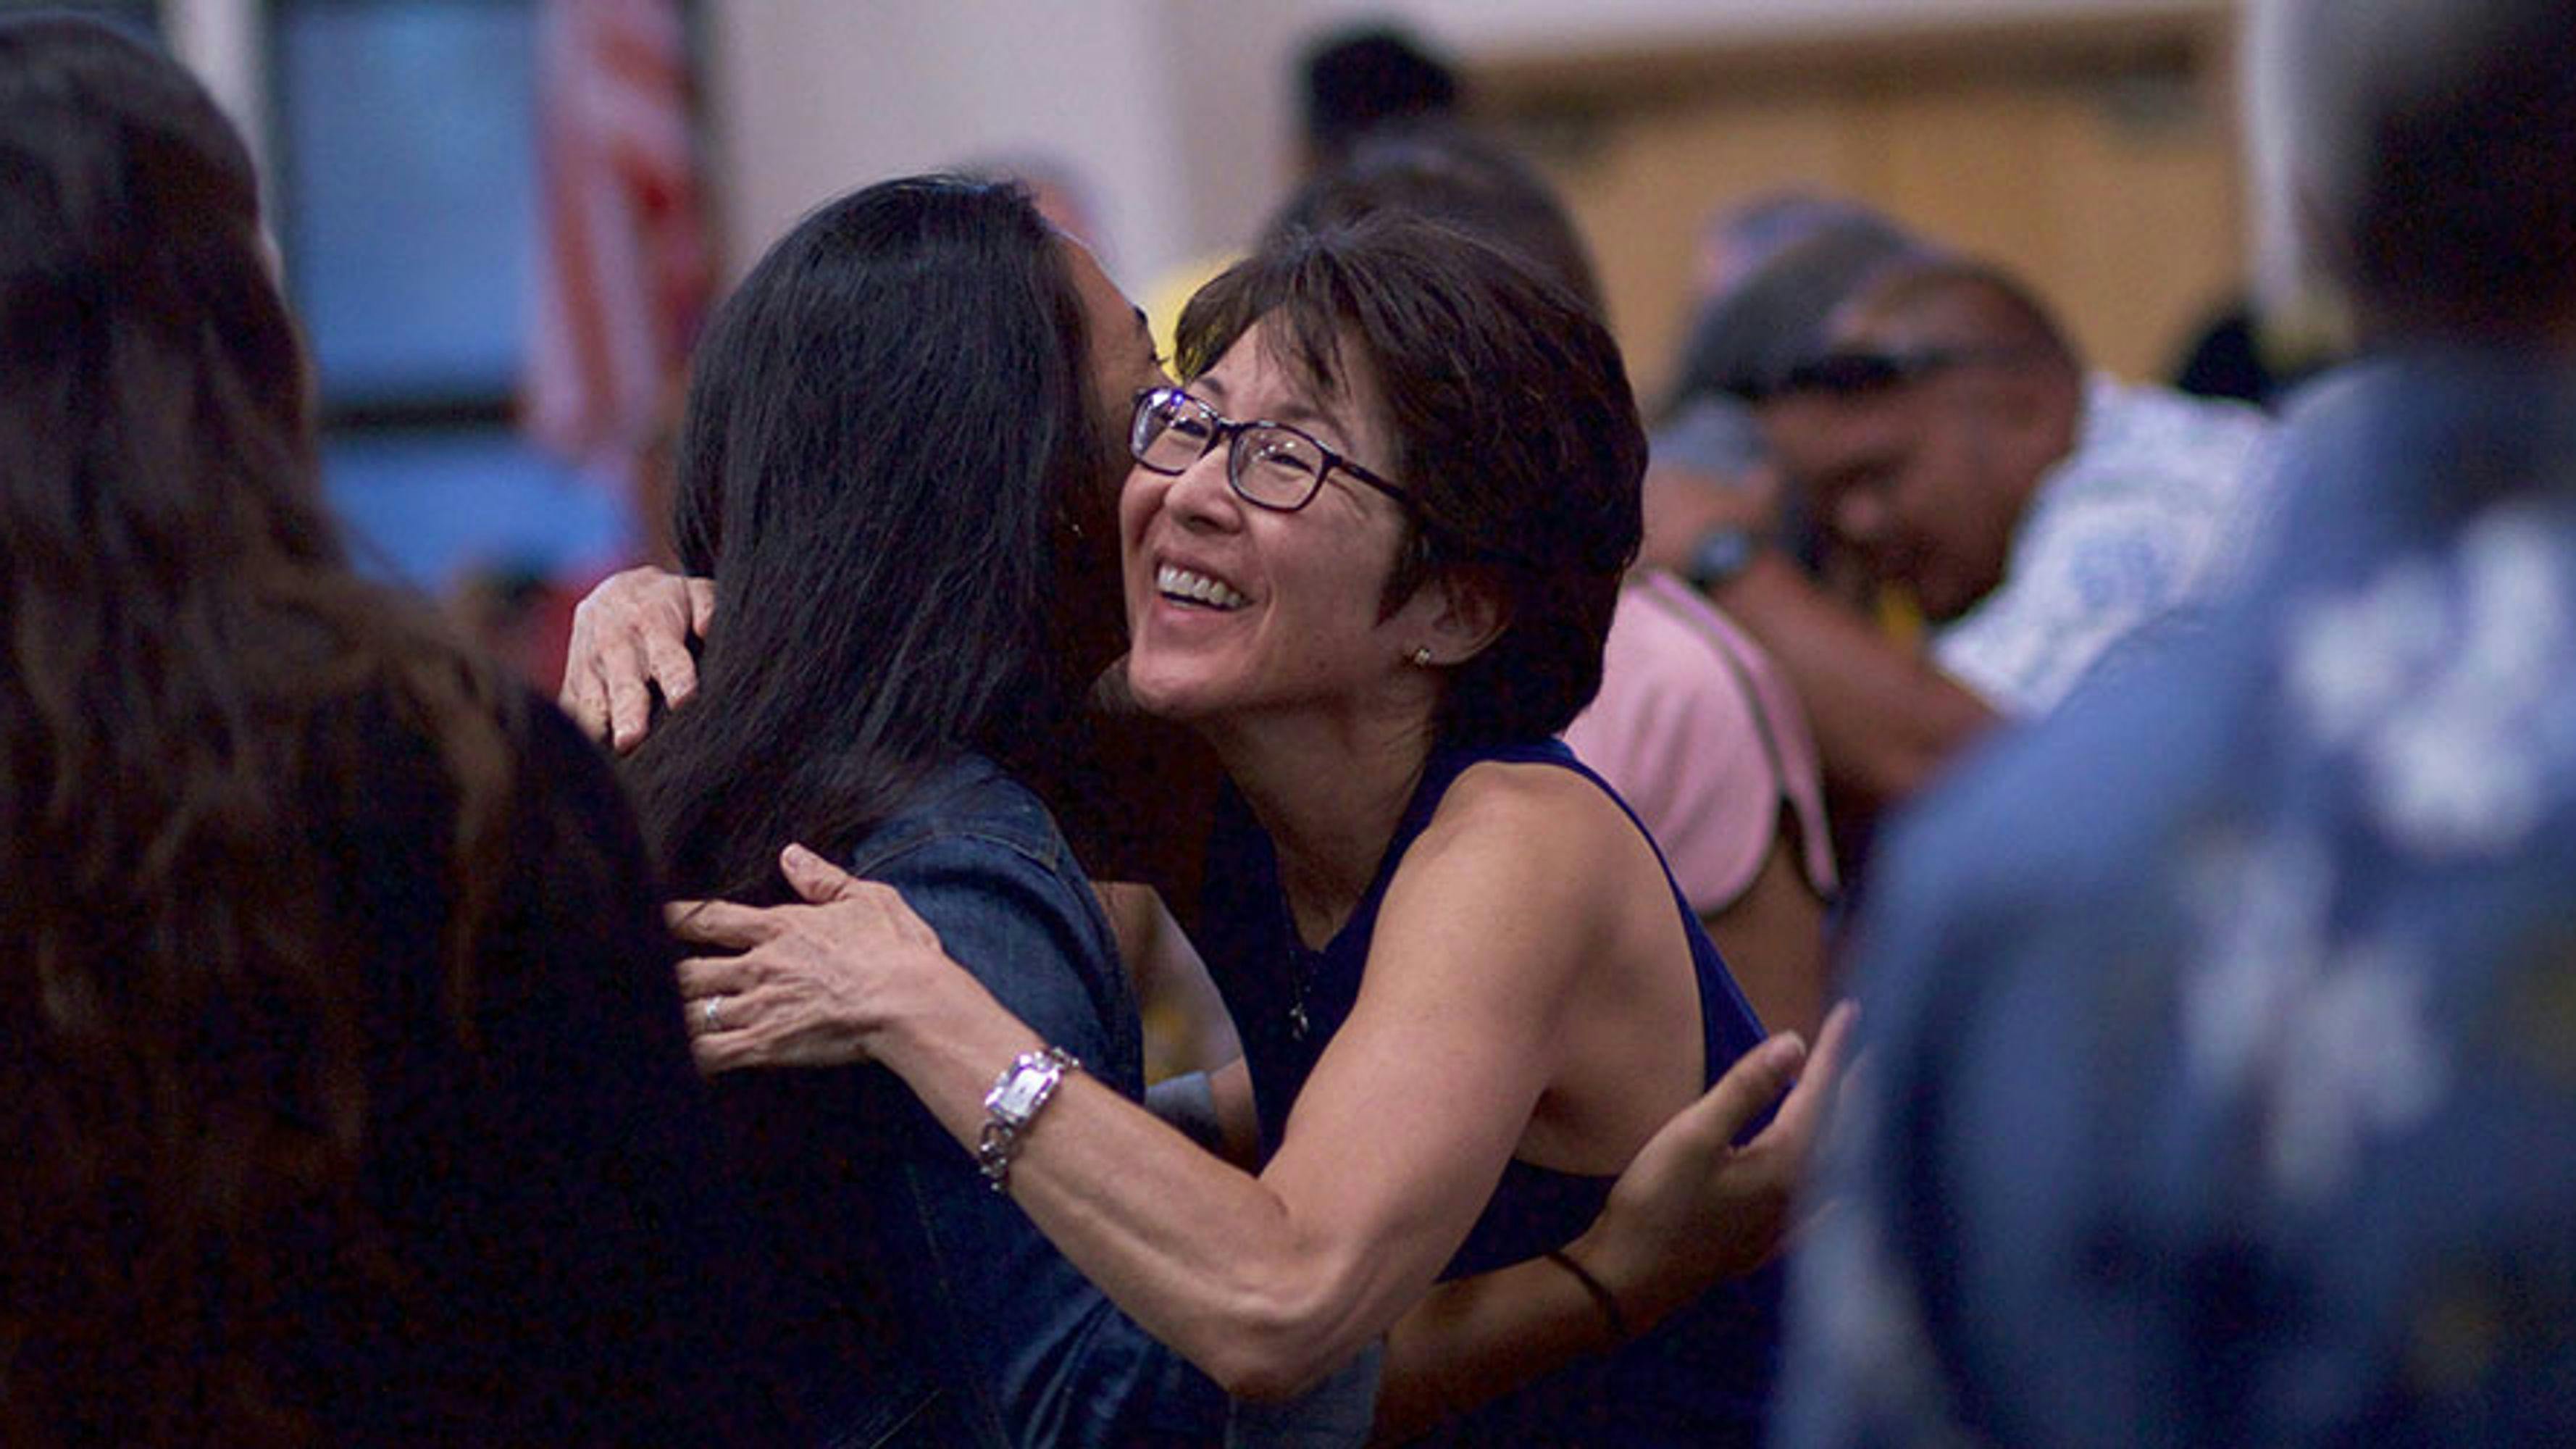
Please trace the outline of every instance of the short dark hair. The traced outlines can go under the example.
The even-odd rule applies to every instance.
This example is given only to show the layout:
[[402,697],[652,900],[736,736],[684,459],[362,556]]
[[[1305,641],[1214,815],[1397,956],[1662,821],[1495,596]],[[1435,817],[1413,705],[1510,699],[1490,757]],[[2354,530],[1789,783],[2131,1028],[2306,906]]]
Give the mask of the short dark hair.
[[1402,28],[1376,23],[1335,31],[1309,45],[1300,67],[1304,85],[1304,128],[1310,150],[1328,165],[1338,160],[1355,142],[1388,123],[1447,115],[1457,107],[1460,87],[1454,70]]
[[1592,700],[1621,579],[1639,547],[1645,440],[1619,350],[1598,316],[1571,293],[1502,250],[1442,224],[1396,214],[1282,234],[1204,287],[1182,313],[1176,358],[1185,377],[1206,371],[1258,321],[1276,358],[1324,390],[1350,374],[1341,349],[1351,346],[1376,382],[1396,453],[1384,467],[1407,491],[1413,533],[1383,602],[1390,612],[1431,577],[1452,572],[1496,591],[1509,616],[1501,637],[1454,671],[1436,729],[1451,744],[1554,735]]
[[1528,162],[1497,143],[1442,123],[1388,127],[1357,142],[1346,158],[1301,186],[1272,218],[1271,231],[1310,230],[1390,210],[1440,221],[1521,256],[1599,312],[1602,294],[1587,247],[1553,190]]
[[1077,704],[1085,680],[1048,631],[1067,518],[1108,496],[1081,306],[1058,239],[1019,186],[926,176],[880,183],[822,206],[775,244],[718,310],[697,353],[683,428],[674,532],[686,570],[714,577],[723,626],[711,632],[701,669],[704,708],[675,712],[627,764],[642,819],[680,889],[777,897],[774,851],[790,839],[834,851],[885,817],[938,766],[971,749],[1012,765]]
[[2379,0],[2369,5],[2301,0],[2271,7],[2272,39],[2282,48],[2262,74],[2264,83],[2285,95],[2298,170],[2315,218],[2328,230],[2328,250],[2374,328],[2492,339],[2565,324],[2576,305],[2576,27],[2563,0]]

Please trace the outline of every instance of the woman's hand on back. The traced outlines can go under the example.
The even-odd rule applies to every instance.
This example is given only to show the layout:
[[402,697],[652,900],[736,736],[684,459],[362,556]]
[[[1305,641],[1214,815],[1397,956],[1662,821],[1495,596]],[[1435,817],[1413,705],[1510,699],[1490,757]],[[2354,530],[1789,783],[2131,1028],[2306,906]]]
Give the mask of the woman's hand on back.
[[651,566],[638,566],[603,579],[576,607],[559,703],[586,733],[624,755],[640,743],[648,729],[653,687],[675,709],[695,693],[698,678],[689,640],[705,634],[716,606],[713,580],[681,577]]
[[685,942],[734,954],[690,956],[677,967],[692,1049],[701,1071],[711,1074],[747,1067],[819,1067],[867,1060],[871,1035],[889,1021],[900,983],[964,972],[947,957],[936,933],[889,886],[852,877],[800,845],[782,852],[781,869],[806,903],[755,907],[720,901],[679,901],[667,907],[672,931]]
[[[1828,1015],[1810,1052],[1793,1033],[1781,1033],[1739,1059],[1713,1087],[1648,1140],[1621,1176],[1596,1222],[1568,1248],[1610,1287],[1639,1331],[1712,1285],[1758,1269],[1778,1251],[1792,1224],[1793,1209],[1840,1085],[1856,1008],[1846,1001]],[[1775,1101],[1779,1109],[1761,1133],[1739,1147],[1736,1136]]]

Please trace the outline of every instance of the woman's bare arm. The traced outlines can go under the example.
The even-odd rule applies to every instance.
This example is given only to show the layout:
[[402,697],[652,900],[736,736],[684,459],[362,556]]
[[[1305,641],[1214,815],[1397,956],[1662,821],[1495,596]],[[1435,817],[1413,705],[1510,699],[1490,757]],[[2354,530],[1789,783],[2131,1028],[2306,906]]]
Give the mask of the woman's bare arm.
[[[1733,1064],[1719,1082],[1657,1132],[1622,1174],[1596,1222],[1564,1250],[1611,1293],[1629,1335],[1641,1334],[1709,1288],[1762,1266],[1782,1243],[1841,1080],[1854,1012],[1847,1003],[1830,1014],[1812,1053],[1795,1034],[1777,1034]],[[1439,1285],[1389,1331],[1373,1441],[1400,1442],[1574,1361],[1618,1346],[1601,1306],[1576,1277],[1558,1264],[1539,1259]],[[1779,1108],[1761,1134],[1737,1147],[1736,1137],[1775,1102]]]
[[[1641,1332],[1701,1291],[1765,1260],[1780,1242],[1788,1204],[1839,1081],[1849,1011],[1836,1012],[1812,1056],[1792,1038],[1776,1037],[1655,1135],[1625,1171],[1599,1221],[1567,1249],[1616,1295],[1631,1330]],[[692,1004],[721,993],[741,1023],[710,1034],[692,1012],[700,1063],[711,1072],[746,1065],[816,1065],[852,1061],[865,1053],[854,1021],[867,1015],[870,986],[841,965],[930,954],[940,969],[972,982],[939,953],[936,938],[885,888],[856,880],[805,852],[790,850],[783,865],[810,907],[684,907],[674,911],[690,936],[749,948],[745,956],[691,961],[682,970]],[[1539,1261],[1436,1287],[1391,1333],[1378,1421],[1380,1435],[1400,1437],[1609,1345],[1599,1305],[1556,1264]],[[1793,1074],[1798,1082],[1762,1136],[1738,1149],[1734,1135],[1775,1098]],[[1034,1043],[1027,1028],[1007,1022],[1009,1043]]]
[[[1114,1092],[1079,1076],[1067,1080],[1011,1171],[1013,1193],[1062,1250],[1146,1327],[1241,1395],[1292,1394],[1380,1333],[1424,1294],[1483,1206],[1556,1068],[1565,996],[1606,933],[1594,879],[1490,819],[1445,834],[1438,820],[1409,854],[1386,901],[1359,1002],[1304,1089],[1279,1149],[1258,1178],[1220,1164]],[[927,951],[840,953],[805,923],[718,905],[686,928],[694,937],[747,955],[691,963],[690,994],[742,995],[750,1019],[761,1020],[765,972],[831,979],[843,994],[833,1013],[866,1052],[896,1069],[961,1144],[976,1140],[996,1066],[1042,1044],[929,943]],[[745,1027],[702,1039],[702,1060],[717,1070],[758,1048]],[[1599,845],[1551,817],[1553,846],[1599,859]]]

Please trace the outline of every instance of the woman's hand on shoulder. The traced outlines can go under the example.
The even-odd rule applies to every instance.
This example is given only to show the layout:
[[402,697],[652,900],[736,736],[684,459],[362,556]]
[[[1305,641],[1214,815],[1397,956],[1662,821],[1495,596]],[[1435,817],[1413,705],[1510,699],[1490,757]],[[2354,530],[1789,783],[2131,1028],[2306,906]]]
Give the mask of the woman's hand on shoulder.
[[672,932],[685,942],[731,954],[690,956],[677,967],[692,1049],[701,1071],[711,1074],[748,1067],[810,1067],[840,1065],[869,1059],[872,1039],[899,1015],[909,987],[963,973],[945,953],[937,934],[889,886],[853,877],[800,846],[788,846],[780,868],[806,903],[757,908],[721,901],[675,902],[668,908]]
[[604,579],[576,606],[559,702],[586,734],[624,754],[641,742],[648,728],[653,687],[676,709],[695,693],[698,677],[688,641],[707,632],[716,605],[713,580],[681,577],[650,566],[637,566]]

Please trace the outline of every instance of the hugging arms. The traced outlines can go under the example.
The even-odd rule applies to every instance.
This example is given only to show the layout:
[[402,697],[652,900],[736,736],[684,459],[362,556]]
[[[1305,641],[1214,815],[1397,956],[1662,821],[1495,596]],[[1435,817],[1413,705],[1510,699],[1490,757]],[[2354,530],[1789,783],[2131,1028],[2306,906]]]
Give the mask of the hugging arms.
[[[937,1115],[965,1161],[982,1129],[981,1097],[996,1064],[1062,1030],[999,1017],[988,964],[950,962],[936,937],[890,888],[853,878],[811,852],[790,847],[781,868],[803,903],[763,909],[714,902],[675,909],[675,922],[703,953],[683,967],[695,1049],[706,1072],[835,1065],[864,1056],[872,1035],[909,1012],[886,1002],[884,981],[926,982],[991,1041],[963,1034],[953,1043],[952,1090]],[[1792,1203],[1839,1078],[1849,1020],[1839,1016],[1811,1052],[1794,1038],[1777,1038],[1746,1057],[1636,1153],[1595,1223],[1563,1248],[1615,1304],[1619,1333],[1641,1334],[1710,1285],[1742,1276],[1775,1254],[1790,1223]],[[1559,1262],[1535,1258],[1438,1285],[1388,1330],[1375,1413],[1378,1437],[1402,1438],[1561,1365],[1615,1346],[1596,1291]],[[697,685],[688,639],[714,620],[711,586],[643,568],[605,582],[579,610],[563,700],[589,734],[629,746],[643,735],[655,693],[688,708]],[[1155,1321],[1153,1301],[1170,1286],[1132,1285],[1118,1301],[1184,1350],[1240,1387],[1274,1393],[1297,1382],[1226,1367],[1225,1327]],[[1137,1160],[1184,1162],[1164,1144],[1136,1145],[1160,1126],[1111,1110],[1109,1136],[1089,1146],[1125,1176]],[[1227,1137],[1242,1143],[1258,1138],[1240,1060],[1214,1072],[1216,1101],[1233,1107]],[[1042,1228],[1079,1237],[1081,1220],[1116,1221],[1077,1200],[1033,1209]],[[1072,1120],[1081,1096],[1118,1094],[1072,1078],[1050,1110]],[[702,1004],[721,999],[721,1029],[709,1030]],[[1744,1128],[1777,1108],[1763,1132],[1739,1144]],[[1014,1188],[1025,1192],[1043,1171],[1017,1173]],[[919,1037],[937,1050],[938,1029],[920,1022]],[[1179,831],[1186,818],[1163,815],[1160,824]]]

